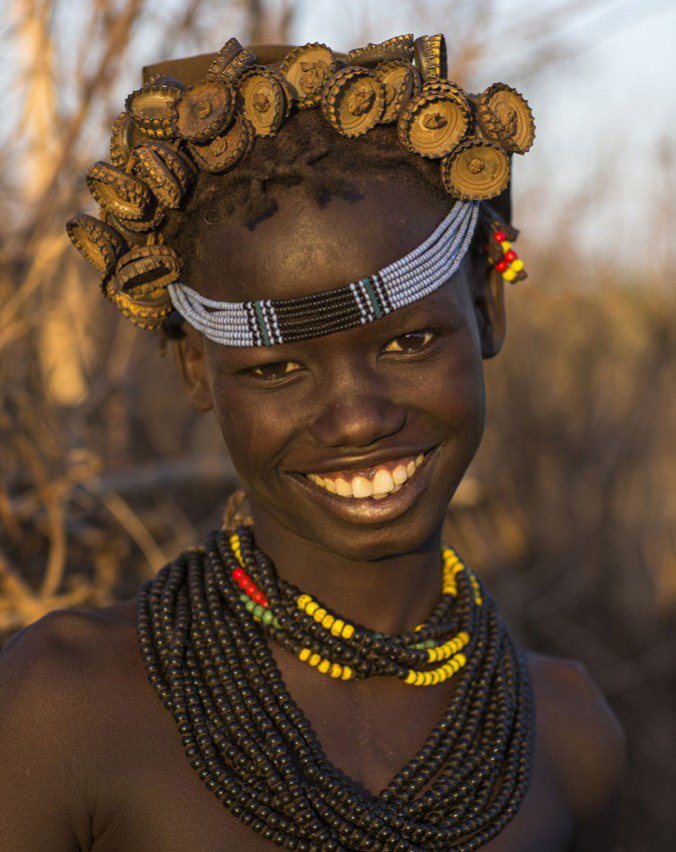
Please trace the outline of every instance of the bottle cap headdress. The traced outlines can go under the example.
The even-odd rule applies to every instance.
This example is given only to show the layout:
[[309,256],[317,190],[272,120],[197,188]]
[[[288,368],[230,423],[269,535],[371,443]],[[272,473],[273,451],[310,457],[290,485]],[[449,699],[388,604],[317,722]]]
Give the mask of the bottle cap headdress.
[[[102,274],[102,291],[134,325],[158,330],[174,310],[210,339],[227,346],[264,346],[334,332],[375,320],[436,290],[457,270],[475,234],[480,204],[509,192],[511,153],[523,154],[532,146],[535,127],[526,99],[509,86],[497,82],[478,95],[467,94],[458,84],[448,80],[444,37],[403,35],[339,55],[320,42],[289,49],[266,46],[251,49],[231,37],[216,55],[163,63],[163,71],[127,97],[124,110],[114,122],[110,146],[110,163],[96,162],[87,173],[87,186],[100,207],[100,219],[82,213],[66,222],[69,237],[86,259]],[[231,303],[207,299],[181,280],[181,262],[175,250],[165,242],[163,229],[168,211],[183,209],[200,170],[220,174],[236,167],[249,153],[257,137],[274,136],[294,110],[319,108],[334,131],[348,138],[362,136],[378,124],[396,124],[398,141],[412,154],[440,162],[440,182],[456,203],[432,234],[408,255],[365,278],[334,290],[298,298]],[[492,214],[486,244],[488,258],[508,282],[525,278],[523,264],[510,245],[517,233],[499,217]]]

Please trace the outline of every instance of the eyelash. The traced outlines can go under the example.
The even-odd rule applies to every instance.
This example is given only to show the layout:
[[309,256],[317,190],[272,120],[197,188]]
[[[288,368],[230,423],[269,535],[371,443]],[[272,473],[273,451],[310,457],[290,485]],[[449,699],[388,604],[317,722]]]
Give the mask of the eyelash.
[[[429,328],[405,334],[393,339],[383,347],[383,353],[387,354],[408,355],[414,355],[426,349],[437,335]],[[302,365],[294,361],[279,361],[250,368],[244,371],[258,379],[272,382],[281,380],[302,369]],[[407,351],[399,345],[399,349],[388,349],[393,345],[405,340],[423,337],[421,345],[413,351]],[[277,373],[272,375],[269,373]]]

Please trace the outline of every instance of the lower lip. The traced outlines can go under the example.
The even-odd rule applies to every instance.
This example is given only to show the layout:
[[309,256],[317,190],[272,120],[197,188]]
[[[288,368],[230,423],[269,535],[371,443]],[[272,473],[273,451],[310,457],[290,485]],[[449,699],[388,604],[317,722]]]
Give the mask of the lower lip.
[[423,460],[411,478],[406,481],[398,491],[381,498],[346,498],[330,493],[324,488],[311,482],[308,478],[301,474],[291,474],[292,478],[302,487],[308,490],[313,498],[339,518],[353,523],[365,525],[382,523],[394,520],[409,511],[422,493],[426,490],[434,457],[438,447],[424,454]]

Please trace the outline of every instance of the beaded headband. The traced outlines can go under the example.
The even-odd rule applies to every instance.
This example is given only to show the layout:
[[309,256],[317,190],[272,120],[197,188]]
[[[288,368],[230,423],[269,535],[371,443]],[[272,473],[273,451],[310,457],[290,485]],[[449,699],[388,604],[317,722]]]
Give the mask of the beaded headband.
[[[509,187],[511,153],[526,153],[533,143],[535,129],[531,111],[523,96],[505,84],[495,83],[479,95],[470,95],[448,78],[444,35],[413,37],[410,33],[339,55],[320,42],[307,44],[284,53],[271,46],[258,48],[266,63],[232,37],[213,58],[204,77],[188,85],[168,75],[157,75],[127,98],[124,110],[115,121],[110,145],[111,163],[96,162],[87,173],[88,188],[100,207],[100,220],[83,213],[70,219],[65,228],[79,252],[102,274],[102,292],[131,322],[145,329],[160,329],[174,309],[209,337],[228,346],[261,346],[323,334],[370,322],[435,290],[458,268],[476,226],[479,202],[497,197]],[[237,166],[251,150],[256,137],[274,136],[294,109],[318,108],[336,132],[346,137],[362,136],[378,124],[396,123],[398,140],[411,153],[440,162],[441,183],[456,203],[435,232],[414,252],[366,279],[339,289],[301,298],[240,303],[212,302],[181,282],[181,262],[173,248],[165,243],[164,227],[168,211],[183,209],[200,170],[220,174]],[[488,258],[497,263],[494,246],[487,243]],[[507,281],[526,277],[522,267]]]
[[458,201],[448,215],[426,241],[403,258],[391,264],[373,275],[338,289],[288,300],[262,300],[239,303],[218,302],[207,298],[180,282],[170,284],[167,288],[175,308],[192,326],[216,343],[235,347],[266,346],[299,340],[348,329],[374,321],[433,292],[449,279],[458,268],[468,248],[475,230],[479,203]]

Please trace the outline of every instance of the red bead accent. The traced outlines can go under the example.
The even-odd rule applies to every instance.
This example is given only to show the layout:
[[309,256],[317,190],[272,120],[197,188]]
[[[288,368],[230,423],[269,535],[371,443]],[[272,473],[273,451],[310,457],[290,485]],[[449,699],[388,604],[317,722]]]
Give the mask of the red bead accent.
[[499,231],[494,233],[494,240],[499,243],[500,243],[506,240],[506,236],[503,231]]
[[237,581],[239,586],[244,590],[248,586],[250,582],[249,578],[245,575],[244,576],[238,579]]
[[255,603],[263,603],[265,597],[263,593],[258,589],[256,589],[251,596]]
[[498,272],[502,273],[503,272],[507,269],[509,265],[507,261],[505,259],[501,260],[495,264],[495,268]]
[[242,568],[236,568],[232,573],[233,579],[237,582],[239,582],[241,578],[247,576]]
[[518,256],[516,252],[512,250],[508,250],[505,254],[504,259],[508,262],[510,263],[518,258]]

